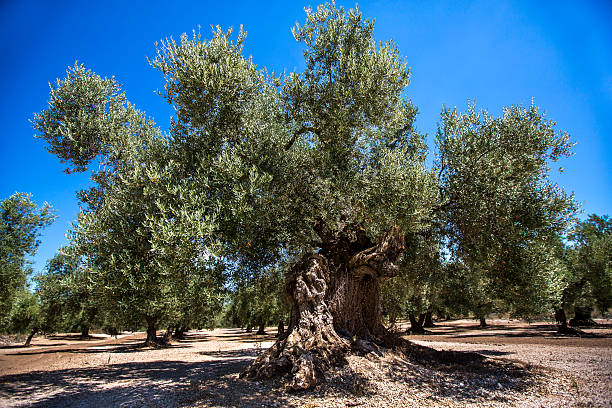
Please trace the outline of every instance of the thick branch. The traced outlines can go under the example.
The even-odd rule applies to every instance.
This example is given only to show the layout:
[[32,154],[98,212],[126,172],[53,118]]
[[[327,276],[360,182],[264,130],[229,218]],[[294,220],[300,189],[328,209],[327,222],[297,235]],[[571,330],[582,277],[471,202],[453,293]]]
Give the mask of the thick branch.
[[295,142],[299,136],[307,132],[311,132],[317,134],[319,134],[319,132],[316,128],[307,126],[302,126],[300,129],[295,132],[291,139],[287,142],[285,146],[285,150],[289,150]]
[[388,233],[384,235],[379,244],[358,253],[351,258],[348,265],[353,274],[359,277],[370,275],[373,277],[392,277],[397,275],[398,270],[396,262],[404,251],[405,247],[404,235],[399,227],[393,227]]

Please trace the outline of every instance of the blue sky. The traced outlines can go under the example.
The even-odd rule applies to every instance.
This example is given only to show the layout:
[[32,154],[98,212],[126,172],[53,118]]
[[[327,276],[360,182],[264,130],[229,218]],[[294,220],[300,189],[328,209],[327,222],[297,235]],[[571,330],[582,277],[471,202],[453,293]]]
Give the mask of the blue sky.
[[[469,99],[498,116],[503,106],[515,104],[530,105],[531,98],[577,142],[574,156],[559,164],[566,170],[553,178],[582,203],[584,213],[612,214],[612,17],[612,1],[362,1],[359,6],[364,15],[376,19],[376,36],[378,40],[394,39],[412,70],[412,82],[405,92],[419,109],[418,129],[433,136],[443,104],[464,110]],[[277,72],[299,70],[303,67],[300,45],[293,39],[290,29],[296,22],[304,22],[304,6],[319,4],[306,1],[258,2],[196,2],[166,1],[44,2],[15,0],[0,2],[0,56],[0,122],[3,126],[0,142],[0,200],[17,191],[30,192],[38,203],[49,202],[56,208],[58,220],[44,231],[34,267],[39,271],[59,247],[67,243],[64,235],[76,217],[78,207],[75,192],[88,184],[88,174],[64,174],[57,158],[46,152],[43,142],[34,138],[29,118],[46,107],[49,82],[64,76],[66,68],[77,60],[102,76],[114,75],[123,86],[130,101],[154,118],[163,130],[167,128],[172,111],[153,90],[164,87],[161,75],[147,64],[146,57],[154,57],[156,41],[201,27],[206,36],[211,25],[237,28],[242,24],[248,33],[245,52],[253,57],[256,64]],[[353,2],[337,1],[338,6],[353,7]]]

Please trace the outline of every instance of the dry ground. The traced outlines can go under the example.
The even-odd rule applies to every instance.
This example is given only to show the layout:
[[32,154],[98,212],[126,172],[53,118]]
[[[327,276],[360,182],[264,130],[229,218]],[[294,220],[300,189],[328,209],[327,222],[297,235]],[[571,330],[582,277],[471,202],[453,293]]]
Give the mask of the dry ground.
[[350,356],[347,364],[329,374],[327,384],[312,392],[288,394],[283,391],[280,380],[256,382],[239,379],[238,375],[255,357],[260,350],[272,344],[275,337],[247,334],[235,329],[190,332],[185,340],[176,342],[170,348],[154,349],[140,347],[145,334],[137,333],[113,337],[98,335],[88,341],[79,341],[77,335],[61,335],[35,338],[30,349],[11,345],[0,348],[0,406],[69,407],[89,406],[122,407],[146,406],[175,407],[181,406],[214,407],[331,407],[486,406],[612,406],[612,321],[606,321],[603,327],[585,330],[594,336],[581,338],[557,336],[551,324],[492,321],[491,327],[481,331],[473,321],[438,322],[428,335],[407,337],[417,344],[451,352],[433,354],[417,350],[408,358],[385,350],[380,355]]

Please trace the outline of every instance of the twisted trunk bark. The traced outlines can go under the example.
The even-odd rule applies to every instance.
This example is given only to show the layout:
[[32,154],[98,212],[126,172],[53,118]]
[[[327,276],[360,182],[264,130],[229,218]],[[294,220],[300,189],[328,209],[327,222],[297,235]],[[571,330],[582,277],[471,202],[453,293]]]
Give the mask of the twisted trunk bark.
[[286,283],[286,291],[292,302],[289,328],[273,346],[258,357],[255,361],[240,377],[261,378],[290,373],[287,387],[291,390],[302,390],[311,388],[321,382],[327,369],[334,365],[345,362],[344,355],[352,349],[369,351],[376,348],[375,344],[383,340],[387,330],[382,321],[379,286],[381,279],[397,275],[396,262],[404,248],[403,233],[395,227],[375,246],[359,231],[351,241],[348,234],[339,233],[333,234],[323,228],[318,231],[324,243],[319,253],[308,256],[296,264]]

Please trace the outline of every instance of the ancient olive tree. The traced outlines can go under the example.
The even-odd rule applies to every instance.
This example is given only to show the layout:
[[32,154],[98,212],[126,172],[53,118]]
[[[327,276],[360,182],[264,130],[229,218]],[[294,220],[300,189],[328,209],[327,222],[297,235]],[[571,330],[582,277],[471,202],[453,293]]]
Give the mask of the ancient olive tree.
[[288,333],[254,362],[244,375],[250,378],[290,373],[289,388],[304,389],[316,385],[330,365],[340,361],[351,347],[368,348],[371,342],[382,342],[387,332],[381,320],[380,282],[397,274],[396,263],[404,249],[404,234],[418,231],[426,222],[435,194],[433,179],[425,167],[424,139],[413,128],[416,109],[401,95],[409,80],[409,70],[392,43],[377,44],[373,38],[373,22],[362,17],[358,10],[345,11],[328,4],[307,12],[306,24],[294,28],[295,39],[304,44],[305,71],[277,79],[256,68],[252,61],[242,56],[244,32],[233,42],[229,34],[217,30],[210,41],[202,41],[199,35],[164,42],[152,63],[166,76],[165,96],[178,113],[170,132],[182,159],[190,169],[188,181],[200,195],[192,206],[208,209],[215,224],[211,237],[219,254],[239,264],[265,266],[278,262],[279,257],[296,260],[285,287],[292,306]]
[[28,257],[34,255],[40,243],[38,239],[41,229],[48,225],[54,220],[55,216],[49,204],[45,204],[39,208],[32,200],[31,194],[16,193],[0,202],[0,322],[8,315],[15,299],[25,289],[27,277],[32,271]]
[[472,104],[465,113],[460,114],[455,110],[443,110],[437,138],[439,153],[437,164],[442,202],[441,212],[452,257],[463,264],[469,271],[478,302],[472,309],[482,319],[496,302],[501,302],[507,310],[521,317],[552,310],[563,288],[557,272],[560,265],[555,256],[555,244],[571,220],[576,208],[572,198],[549,179],[551,163],[571,154],[571,143],[567,134],[555,130],[555,123],[545,119],[535,106],[505,108],[502,117],[495,118],[484,112],[478,112]]
[[[129,104],[114,79],[103,79],[77,65],[52,89],[50,107],[34,119],[35,126],[54,154],[81,172],[96,158],[105,165],[93,175],[96,185],[79,196],[88,207],[81,217],[73,239],[90,261],[107,303],[114,304],[122,313],[152,321],[148,333],[154,337],[155,324],[178,317],[177,296],[193,273],[218,273],[217,264],[229,271],[207,281],[213,287],[228,278],[258,279],[269,268],[285,263],[294,265],[286,275],[285,291],[291,305],[289,330],[243,374],[249,378],[288,374],[289,389],[307,389],[319,383],[330,365],[341,362],[351,349],[371,350],[386,342],[387,331],[382,321],[381,283],[398,274],[398,263],[407,248],[417,248],[408,254],[405,263],[427,246],[434,248],[422,262],[440,263],[436,247],[446,243],[469,273],[481,271],[489,296],[509,301],[524,288],[534,288],[548,276],[538,251],[524,252],[546,242],[545,238],[563,227],[572,201],[546,179],[548,162],[569,152],[569,142],[534,110],[510,109],[498,120],[470,111],[464,115],[444,112],[438,140],[440,154],[438,177],[425,166],[426,146],[414,127],[416,109],[403,95],[411,74],[393,42],[377,43],[373,37],[374,23],[359,12],[328,4],[306,11],[306,22],[293,28],[294,37],[304,46],[305,70],[278,77],[260,68],[242,54],[246,35],[241,29],[236,37],[217,28],[207,41],[200,34],[162,41],[151,63],[167,80],[162,95],[176,110],[168,134],[162,134],[151,121]],[[419,242],[431,228],[436,214],[447,238],[422,246]]]

